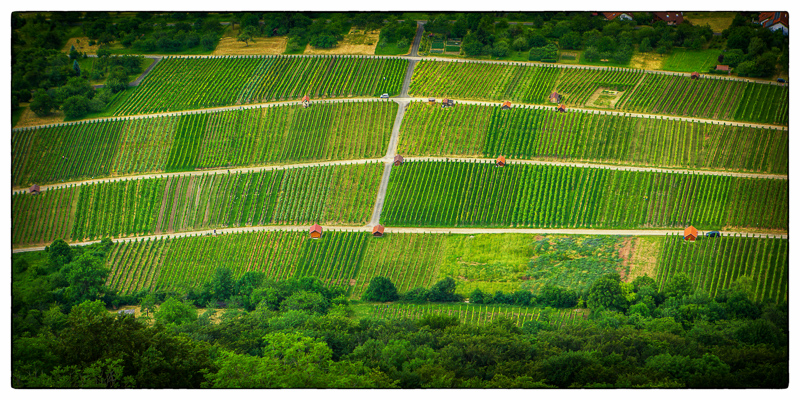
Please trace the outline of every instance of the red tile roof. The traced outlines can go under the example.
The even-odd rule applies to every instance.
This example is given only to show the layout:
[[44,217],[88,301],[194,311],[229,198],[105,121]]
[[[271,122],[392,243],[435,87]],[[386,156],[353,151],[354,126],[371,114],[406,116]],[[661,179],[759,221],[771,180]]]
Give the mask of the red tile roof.
[[502,105],[507,107],[511,107],[511,102],[509,101],[505,101]]
[[668,22],[672,22],[676,24],[679,24],[683,23],[683,12],[652,12],[656,19],[661,20]]
[[619,17],[619,16],[624,14],[627,15],[632,18],[632,13],[628,12],[604,12],[602,13],[608,21],[612,20]]
[[696,228],[692,226],[688,226],[690,227],[685,228],[684,233],[684,237],[692,236],[696,238],[698,236],[698,232]]
[[321,234],[322,232],[322,228],[320,225],[316,224],[315,224],[310,227],[310,233],[317,232]]
[[309,95],[308,97],[307,95],[303,97],[302,100],[304,102],[305,102],[310,100]]
[[376,225],[373,229],[373,235],[375,235],[377,233],[383,235],[385,227],[382,225]]
[[717,65],[716,68],[716,70],[721,71],[729,71],[730,69],[731,68],[727,65]]
[[499,156],[496,161],[497,164],[505,164],[506,162],[506,160],[504,156]]
[[762,12],[759,16],[758,20],[759,24],[765,27],[769,27],[774,25],[780,23],[788,28],[789,24],[788,19],[788,12]]

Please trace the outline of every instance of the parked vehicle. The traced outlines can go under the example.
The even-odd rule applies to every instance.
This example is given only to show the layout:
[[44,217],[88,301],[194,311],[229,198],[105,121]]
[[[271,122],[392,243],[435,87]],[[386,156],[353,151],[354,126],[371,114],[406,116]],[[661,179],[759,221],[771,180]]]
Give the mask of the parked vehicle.
[[785,80],[782,78],[778,78],[777,81],[779,83],[785,83]]
[[710,231],[705,234],[706,237],[711,238],[717,238],[721,236],[720,232],[718,231]]
[[380,98],[389,98],[389,94],[388,93],[384,93],[380,95]]

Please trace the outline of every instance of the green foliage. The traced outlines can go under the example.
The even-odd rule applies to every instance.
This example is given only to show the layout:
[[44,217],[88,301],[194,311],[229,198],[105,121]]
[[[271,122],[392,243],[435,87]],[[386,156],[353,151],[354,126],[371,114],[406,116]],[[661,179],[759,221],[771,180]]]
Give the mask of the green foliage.
[[624,298],[620,283],[620,278],[618,274],[610,274],[594,281],[590,287],[587,302],[588,307],[593,310],[600,310],[604,309],[621,311],[625,311],[628,306],[626,299]]
[[456,285],[455,281],[452,277],[448,277],[437,282],[427,293],[427,300],[434,302],[452,302],[461,301],[463,298],[455,293]]
[[361,298],[366,301],[386,302],[398,300],[399,297],[397,289],[390,279],[383,277],[373,277],[370,281],[370,283],[364,294]]
[[30,108],[36,115],[40,117],[50,115],[57,106],[56,101],[51,98],[49,94],[42,89],[38,89],[35,93],[30,103]]
[[173,297],[170,297],[160,305],[154,316],[156,321],[161,324],[168,325],[180,325],[190,323],[197,320],[197,311],[192,305],[185,303]]

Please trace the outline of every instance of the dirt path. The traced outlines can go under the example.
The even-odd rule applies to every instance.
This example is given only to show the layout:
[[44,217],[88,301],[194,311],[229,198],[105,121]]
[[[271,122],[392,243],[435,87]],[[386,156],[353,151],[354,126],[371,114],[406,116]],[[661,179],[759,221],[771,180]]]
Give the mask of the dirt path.
[[149,56],[146,58],[151,58],[154,60],[152,64],[146,68],[146,70],[138,77],[133,81],[128,84],[128,86],[133,87],[138,86],[141,82],[151,71],[163,58],[162,56]]
[[[541,235],[550,234],[593,235],[651,236],[664,236],[670,234],[682,234],[683,230],[612,230],[590,229],[556,229],[500,228],[434,228],[386,227],[385,233],[423,233],[446,234],[463,234],[467,235],[512,233]],[[287,225],[285,226],[267,226],[227,228],[216,228],[217,235],[253,232],[280,231],[290,231],[307,232],[309,226]],[[214,229],[170,234],[150,235],[112,239],[116,243],[120,243],[148,239],[178,238],[196,236],[211,235]],[[353,232],[366,231],[371,232],[372,228],[369,224],[365,226],[324,226],[323,231],[338,231]],[[749,233],[750,237],[788,239],[788,234],[779,235],[769,234],[757,234]],[[43,251],[45,246],[13,248],[12,253],[36,251]],[[73,246],[80,246],[98,243],[100,240],[69,243]],[[741,232],[721,231],[723,235],[739,234]]]
[[425,22],[421,21],[417,21],[417,29],[415,37],[409,55],[412,57],[418,57],[418,51],[423,33],[424,33],[424,26]]
[[[593,163],[563,162],[520,159],[507,159],[507,163],[520,164],[542,165],[565,166],[570,166],[586,168],[598,168],[614,170],[648,171],[666,173],[688,173],[700,175],[729,176],[734,177],[770,179],[788,179],[787,175],[779,175],[744,173],[704,170],[695,170],[667,169],[655,167],[639,167],[620,165]],[[404,161],[447,161],[472,162],[494,162],[494,158],[468,158],[446,157],[406,157]]]

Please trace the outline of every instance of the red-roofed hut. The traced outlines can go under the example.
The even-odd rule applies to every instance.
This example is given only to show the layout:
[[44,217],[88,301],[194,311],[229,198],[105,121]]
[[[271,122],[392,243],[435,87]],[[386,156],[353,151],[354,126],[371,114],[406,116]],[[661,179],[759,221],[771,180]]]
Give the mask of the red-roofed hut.
[[559,104],[557,108],[557,111],[560,112],[566,112],[566,108],[564,104]]
[[29,189],[29,193],[34,195],[40,193],[40,188],[38,184],[33,184]]
[[510,101],[507,101],[503,102],[501,109],[504,110],[510,109],[511,107],[511,103]]
[[403,164],[404,160],[404,158],[400,155],[399,154],[394,157],[394,164],[395,166],[399,166]]
[[697,72],[692,72],[691,77],[691,79],[698,79],[700,78],[700,74]]
[[313,239],[317,239],[321,238],[322,232],[322,228],[319,224],[315,224],[310,227],[310,237]]
[[372,233],[374,237],[383,237],[385,227],[382,225],[375,225],[377,226],[373,227]]
[[698,236],[698,232],[696,228],[692,226],[685,228],[684,233],[684,239],[690,241],[694,241],[696,240]]
[[506,160],[504,156],[499,156],[496,161],[496,166],[500,167],[504,167],[506,164]]

